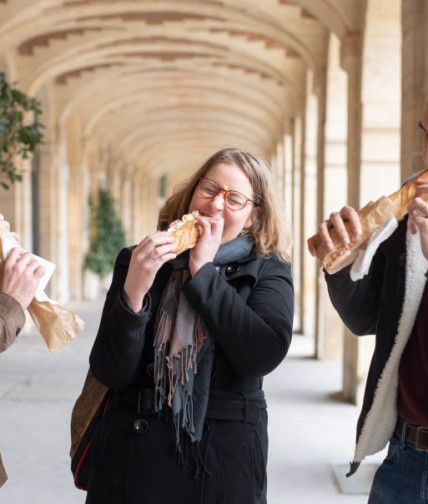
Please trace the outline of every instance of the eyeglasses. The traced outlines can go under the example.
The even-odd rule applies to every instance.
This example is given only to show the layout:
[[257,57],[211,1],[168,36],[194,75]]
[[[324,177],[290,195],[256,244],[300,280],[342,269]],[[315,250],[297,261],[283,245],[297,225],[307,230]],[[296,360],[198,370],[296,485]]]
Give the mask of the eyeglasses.
[[427,129],[421,121],[418,122],[418,127],[422,130],[425,135],[428,136],[428,131]]
[[197,190],[203,197],[209,198],[213,198],[222,193],[224,194],[224,198],[225,204],[230,210],[235,211],[243,209],[250,201],[256,206],[261,206],[253,200],[245,196],[238,191],[222,189],[216,182],[208,178],[200,178],[198,183]]

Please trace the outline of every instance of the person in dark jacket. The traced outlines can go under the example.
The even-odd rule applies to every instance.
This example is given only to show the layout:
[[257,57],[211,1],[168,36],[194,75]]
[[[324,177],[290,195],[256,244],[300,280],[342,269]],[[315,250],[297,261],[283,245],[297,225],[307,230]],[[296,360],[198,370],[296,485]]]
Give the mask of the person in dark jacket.
[[[355,335],[376,334],[376,344],[368,375],[362,408],[357,427],[357,442],[354,459],[349,476],[354,473],[365,456],[373,454],[384,448],[389,440],[389,446],[386,458],[376,472],[369,498],[369,504],[416,504],[423,501],[428,492],[428,469],[426,463],[428,452],[428,397],[426,391],[428,380],[428,290],[427,286],[428,256],[428,184],[420,182],[414,200],[408,205],[408,216],[399,223],[395,231],[378,247],[366,276],[354,283],[350,277],[351,265],[333,275],[325,274],[331,301],[345,323]],[[353,237],[346,232],[344,221],[350,221],[352,233],[358,234],[360,230],[359,214],[352,208],[346,205],[339,213],[334,213],[319,228],[326,248],[331,247],[329,231],[333,225],[345,244]],[[428,102],[419,126],[423,132],[423,160],[428,164]]]
[[[293,289],[287,249],[267,165],[252,155],[237,149],[226,149],[216,153],[177,191],[169,198],[160,212],[157,232],[146,237],[135,247],[122,250],[117,258],[111,287],[108,291],[99,329],[90,357],[90,367],[94,376],[114,392],[108,411],[97,427],[91,448],[91,466],[86,504],[238,504],[266,503],[268,442],[266,403],[262,387],[264,376],[276,368],[286,356],[292,337],[293,307]],[[196,209],[202,234],[194,248],[175,257],[175,239],[166,231],[171,222]]]

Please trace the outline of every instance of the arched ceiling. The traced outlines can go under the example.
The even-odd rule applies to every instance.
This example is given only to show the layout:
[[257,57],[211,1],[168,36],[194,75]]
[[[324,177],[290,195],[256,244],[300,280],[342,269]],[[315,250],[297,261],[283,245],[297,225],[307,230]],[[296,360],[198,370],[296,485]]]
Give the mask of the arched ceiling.
[[306,91],[306,76],[309,69],[316,73],[326,65],[329,31],[341,38],[358,29],[360,0],[31,0],[0,0],[0,55],[13,54],[16,65],[11,71],[22,89],[34,95],[48,88],[50,115],[57,126],[65,125],[74,114],[80,119],[82,141],[95,137],[99,143],[114,149],[116,158],[121,158],[128,172],[172,173],[195,168],[190,162],[199,162],[212,152],[227,145],[238,145],[269,158],[283,132],[284,121],[296,115]]

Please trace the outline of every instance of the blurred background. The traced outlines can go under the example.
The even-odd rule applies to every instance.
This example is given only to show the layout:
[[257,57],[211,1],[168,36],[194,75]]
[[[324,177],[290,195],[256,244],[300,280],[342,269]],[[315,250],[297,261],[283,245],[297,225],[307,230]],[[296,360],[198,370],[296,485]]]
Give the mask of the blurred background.
[[[110,276],[113,257],[122,244],[133,244],[155,229],[158,211],[167,196],[217,149],[236,145],[269,160],[286,221],[292,229],[294,245],[292,257],[296,299],[295,337],[289,365],[294,387],[321,387],[317,412],[333,402],[332,414],[345,428],[350,444],[345,453],[352,457],[353,431],[374,339],[357,339],[345,329],[329,303],[319,263],[307,253],[306,242],[329,213],[348,203],[356,207],[395,191],[406,177],[422,168],[420,134],[417,125],[428,90],[428,2],[421,0],[0,0],[0,82],[24,94],[31,102],[21,115],[25,126],[36,118],[33,130],[24,130],[32,145],[27,158],[9,146],[5,151],[17,172],[0,165],[0,178],[8,188],[0,186],[0,211],[20,234],[22,245],[57,265],[47,290],[50,297],[74,309],[94,325],[61,353],[50,357],[29,323],[26,336],[0,358],[1,409],[9,405],[12,369],[18,369],[25,353],[41,351],[40,366],[21,370],[23,391],[41,367],[65,354],[81,366],[70,387],[61,383],[70,403],[83,381],[90,344]],[[278,408],[297,408],[306,392],[279,393],[289,385],[281,371],[266,379],[278,393]],[[5,130],[6,106],[22,108],[19,94],[5,93],[0,100],[0,139]],[[302,374],[317,377],[312,384],[301,379]],[[15,389],[15,402],[21,401],[23,392]],[[287,480],[287,489],[299,480],[293,476]],[[314,455],[309,448],[305,454],[307,463]],[[283,499],[274,502],[306,502]],[[298,494],[309,484],[302,482]],[[55,384],[64,382],[60,374]]]

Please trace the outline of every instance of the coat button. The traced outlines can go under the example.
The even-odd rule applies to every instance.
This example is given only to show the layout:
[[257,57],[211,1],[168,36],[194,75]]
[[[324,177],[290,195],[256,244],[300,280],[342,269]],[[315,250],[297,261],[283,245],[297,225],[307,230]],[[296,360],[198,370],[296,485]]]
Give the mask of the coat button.
[[151,377],[153,378],[154,376],[154,364],[152,363],[150,364],[148,364],[146,368],[146,374]]
[[225,270],[226,275],[230,276],[238,272],[240,268],[241,267],[237,264],[233,264],[228,266],[227,266]]
[[138,434],[143,434],[147,432],[148,428],[148,423],[146,419],[138,419],[134,422],[133,427],[134,431]]

